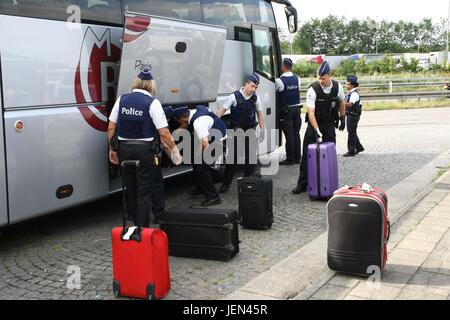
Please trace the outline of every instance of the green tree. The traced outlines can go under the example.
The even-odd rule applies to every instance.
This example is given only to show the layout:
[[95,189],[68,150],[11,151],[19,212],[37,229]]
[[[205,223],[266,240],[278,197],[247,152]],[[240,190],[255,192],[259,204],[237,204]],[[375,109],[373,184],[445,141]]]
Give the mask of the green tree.
[[293,68],[293,72],[301,77],[314,77],[316,73],[318,66],[316,63],[304,61],[301,61],[294,64]]

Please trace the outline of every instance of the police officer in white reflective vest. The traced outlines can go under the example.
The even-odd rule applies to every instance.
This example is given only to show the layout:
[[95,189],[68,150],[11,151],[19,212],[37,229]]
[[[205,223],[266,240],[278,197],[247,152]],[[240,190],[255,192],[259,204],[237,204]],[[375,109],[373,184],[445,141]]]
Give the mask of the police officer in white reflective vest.
[[206,207],[221,204],[220,196],[214,184],[211,167],[218,158],[222,155],[224,148],[223,144],[227,136],[227,129],[226,125],[217,115],[212,112],[204,105],[197,105],[194,109],[190,110],[187,106],[180,106],[172,111],[172,117],[180,124],[180,128],[186,128],[194,134],[194,138],[199,142],[197,148],[195,142],[193,145],[193,168],[196,187],[194,191],[188,192],[192,195],[203,194],[206,199],[200,204]]
[[308,145],[319,141],[336,143],[336,134],[335,129],[339,128],[340,131],[345,130],[345,99],[344,90],[341,84],[331,79],[331,70],[328,63],[324,62],[318,69],[317,74],[318,80],[311,85],[307,93],[307,110],[308,108],[307,118],[308,126],[304,137],[303,146],[303,153],[300,168],[299,178],[296,186],[292,191],[293,194],[299,194],[307,190],[307,151]]
[[234,176],[238,161],[239,151],[243,149],[245,158],[244,171],[244,177],[252,176],[256,170],[258,148],[260,143],[262,143],[265,137],[265,120],[260,97],[256,93],[260,80],[258,75],[255,73],[249,76],[240,90],[236,90],[228,99],[222,107],[217,111],[217,115],[221,118],[227,110],[230,110],[231,118],[231,122],[230,129],[237,130],[243,130],[245,134],[254,134],[256,128],[259,124],[260,130],[258,140],[245,137],[244,145],[238,146],[239,139],[237,135],[234,135],[234,147],[233,158],[227,156],[227,163],[225,167],[224,180],[219,192],[225,193],[229,188]]
[[291,72],[293,61],[288,58],[284,58],[283,61],[282,70],[283,74],[275,81],[276,89],[280,95],[281,104],[280,117],[280,126],[286,138],[286,160],[280,163],[280,165],[289,165],[300,164],[301,156],[301,142],[300,138],[301,120],[300,111],[301,107],[300,100],[300,87],[301,83],[300,78]]
[[347,79],[346,85],[348,92],[345,99],[346,110],[347,120],[348,142],[348,152],[342,156],[347,157],[352,157],[361,152],[365,150],[360,141],[357,132],[357,128],[360,118],[362,111],[362,106],[359,93],[358,94],[357,88],[359,85],[357,76],[348,76]]
[[[121,95],[117,100],[112,110],[109,118],[108,135],[110,143],[109,159],[114,164],[127,160],[136,160],[141,161],[137,176],[127,174],[122,177],[129,193],[127,204],[130,213],[134,215],[128,218],[134,219],[137,226],[150,227],[150,208],[154,216],[154,222],[159,223],[165,207],[163,181],[160,165],[160,152],[163,148],[175,164],[179,165],[182,161],[179,151],[167,127],[167,120],[160,101],[155,98],[156,86],[155,82],[149,70],[147,69],[139,73],[133,81],[131,93]],[[111,141],[116,133],[118,137],[118,151]]]

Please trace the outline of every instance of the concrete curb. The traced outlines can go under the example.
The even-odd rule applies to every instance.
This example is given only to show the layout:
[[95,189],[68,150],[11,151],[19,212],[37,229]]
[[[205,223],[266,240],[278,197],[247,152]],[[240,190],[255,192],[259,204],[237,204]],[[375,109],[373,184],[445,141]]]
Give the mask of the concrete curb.
[[[228,295],[224,300],[264,300],[269,299],[284,300],[289,299],[302,300],[308,298],[334,276],[335,272],[328,269],[326,259],[327,232],[324,233],[279,263],[250,281],[242,287]],[[421,168],[387,191],[389,195],[389,207],[391,224],[393,224],[404,214],[434,189],[434,187],[450,175],[450,170],[434,181],[438,168],[445,168],[450,166],[450,149]]]

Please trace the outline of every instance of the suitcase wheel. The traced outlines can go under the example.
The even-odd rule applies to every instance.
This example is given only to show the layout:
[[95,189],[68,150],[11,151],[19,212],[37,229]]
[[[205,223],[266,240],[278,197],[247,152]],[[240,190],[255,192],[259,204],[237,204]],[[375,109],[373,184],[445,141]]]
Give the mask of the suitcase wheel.
[[120,297],[120,285],[118,281],[114,280],[113,281],[113,293],[116,298]]
[[156,299],[155,292],[155,288],[153,284],[149,284],[147,287],[146,291],[147,295],[147,299],[150,300],[154,300]]

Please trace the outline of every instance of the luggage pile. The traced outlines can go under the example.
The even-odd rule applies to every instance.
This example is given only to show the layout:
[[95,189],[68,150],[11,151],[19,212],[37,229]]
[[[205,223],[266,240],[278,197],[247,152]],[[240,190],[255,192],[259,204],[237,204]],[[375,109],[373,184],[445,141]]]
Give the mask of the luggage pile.
[[[162,299],[167,295],[170,288],[169,256],[225,261],[229,261],[239,253],[239,224],[245,228],[261,230],[271,228],[273,223],[273,184],[271,179],[254,176],[238,179],[239,212],[232,209],[216,209],[200,207],[182,208],[171,208],[165,212],[159,229],[144,228],[140,226],[126,227],[127,218],[132,217],[127,207],[127,187],[123,185],[123,202],[125,207],[122,226],[112,229],[113,287],[115,296],[150,299]],[[311,200],[329,200],[327,204],[328,239],[327,262],[330,269],[345,273],[368,276],[376,267],[382,272],[387,260],[387,243],[389,239],[390,227],[388,215],[388,201],[386,193],[380,189],[363,184],[352,187],[345,187],[338,190],[338,180],[336,148],[333,143],[318,143],[308,146],[308,194]],[[136,173],[140,161],[124,161],[121,166],[123,173],[131,171],[124,169],[132,167]]]

